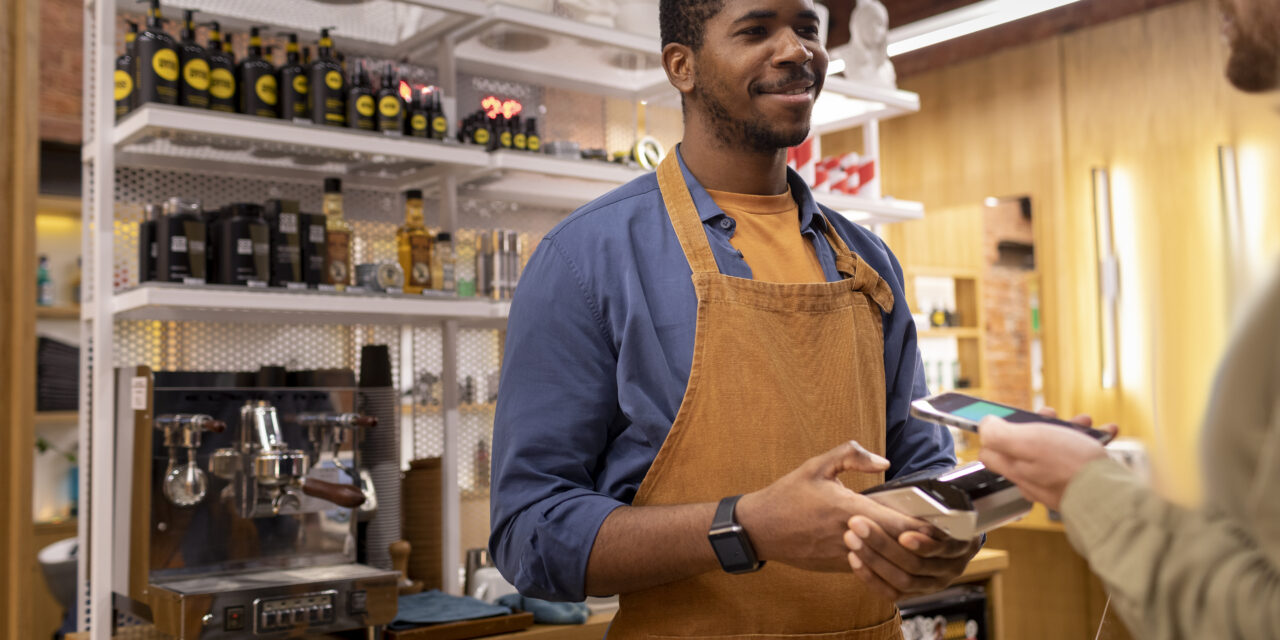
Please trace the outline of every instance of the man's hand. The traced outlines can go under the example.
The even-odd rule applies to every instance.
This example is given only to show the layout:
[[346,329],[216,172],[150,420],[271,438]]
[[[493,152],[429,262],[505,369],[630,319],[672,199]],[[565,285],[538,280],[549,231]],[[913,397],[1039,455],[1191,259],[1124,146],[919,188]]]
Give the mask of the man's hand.
[[887,460],[868,451],[856,442],[852,441],[807,461],[795,470],[762,490],[743,496],[737,507],[738,520],[747,532],[759,559],[784,563],[807,570],[835,572],[850,570],[843,538],[851,516],[865,514],[895,535],[911,530],[926,531],[928,524],[897,513],[845,487],[837,475],[849,471],[878,473],[890,467]]
[[[1028,499],[1044,504],[1051,509],[1057,510],[1068,485],[1081,468],[1091,461],[1107,455],[1101,443],[1089,436],[1069,429],[1047,424],[1011,424],[998,418],[988,417],[981,422],[979,429],[982,447],[979,459],[990,469],[1014,482]],[[1091,426],[1092,420],[1086,416],[1080,416],[1070,421],[1085,427]],[[1051,408],[1039,412],[1047,417],[1056,418],[1056,414]],[[1116,433],[1116,425],[1109,425],[1103,429]]]
[[946,587],[963,572],[969,561],[980,548],[979,540],[963,541],[951,539],[933,527],[893,534],[872,519],[861,515],[850,518],[844,540],[847,547],[847,561],[853,572],[874,591],[892,603],[905,597],[935,592]]

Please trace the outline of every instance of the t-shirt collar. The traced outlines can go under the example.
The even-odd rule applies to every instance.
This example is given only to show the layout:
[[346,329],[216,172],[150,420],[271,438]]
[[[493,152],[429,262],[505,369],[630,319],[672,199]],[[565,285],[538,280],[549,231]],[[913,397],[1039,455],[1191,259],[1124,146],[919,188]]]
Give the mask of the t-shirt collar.
[[[787,180],[800,213],[800,228],[803,234],[813,228],[817,232],[825,232],[828,222],[819,207],[806,181],[788,166],[787,171]],[[694,203],[704,224],[726,215],[714,201],[710,195],[689,170],[684,161],[678,144],[675,151],[682,172]]]

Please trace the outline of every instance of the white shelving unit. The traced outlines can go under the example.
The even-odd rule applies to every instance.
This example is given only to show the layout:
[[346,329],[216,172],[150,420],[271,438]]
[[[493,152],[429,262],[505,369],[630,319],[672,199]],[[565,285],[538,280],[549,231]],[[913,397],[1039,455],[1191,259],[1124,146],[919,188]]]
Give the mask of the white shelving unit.
[[[93,640],[110,638],[113,594],[127,569],[113,551],[121,546],[114,532],[114,420],[113,341],[116,322],[142,320],[252,324],[322,324],[393,327],[440,326],[443,343],[442,380],[457,379],[459,329],[504,327],[510,303],[394,296],[149,284],[121,290],[116,275],[116,168],[156,169],[257,179],[310,180],[340,175],[348,185],[395,192],[408,188],[429,188],[438,198],[443,229],[457,230],[459,195],[571,210],[644,173],[621,165],[515,152],[488,153],[472,147],[160,105],[146,105],[115,123],[112,92],[96,89],[113,86],[117,12],[140,12],[135,0],[84,1],[85,31],[84,240],[87,295],[80,322],[83,350],[81,370],[85,389],[80,416],[81,501],[80,518],[82,599],[78,619],[87,622]],[[164,15],[173,20],[184,9],[199,10],[201,20],[217,19],[228,32],[263,23],[313,39],[321,27],[333,26],[336,48],[351,54],[403,59],[437,68],[450,123],[457,124],[456,83],[460,72],[638,101],[676,99],[658,63],[658,40],[506,5],[496,0],[366,0],[355,5],[312,0],[165,0]],[[878,150],[875,121],[919,110],[919,97],[907,92],[866,87],[831,77],[821,101],[815,132],[862,124]],[[455,384],[443,384],[444,577],[446,590],[458,592],[458,529],[459,394]],[[866,224],[914,219],[923,215],[919,204],[880,198],[878,193],[867,199],[821,193],[819,201]],[[402,336],[401,351],[413,348]]]

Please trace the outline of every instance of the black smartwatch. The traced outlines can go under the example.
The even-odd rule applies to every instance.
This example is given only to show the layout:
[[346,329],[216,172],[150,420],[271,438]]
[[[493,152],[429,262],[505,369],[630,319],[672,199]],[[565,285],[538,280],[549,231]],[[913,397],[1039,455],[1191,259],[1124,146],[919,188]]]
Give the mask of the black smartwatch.
[[758,571],[765,563],[758,560],[745,530],[737,521],[735,515],[735,506],[742,495],[725,498],[719,503],[708,537],[714,551],[724,571],[733,574],[742,574]]

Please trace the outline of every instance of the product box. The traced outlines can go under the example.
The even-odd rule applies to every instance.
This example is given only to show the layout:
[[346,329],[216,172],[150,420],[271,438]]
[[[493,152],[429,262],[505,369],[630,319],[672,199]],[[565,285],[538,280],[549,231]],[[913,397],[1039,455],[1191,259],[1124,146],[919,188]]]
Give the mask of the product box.
[[270,286],[299,289],[307,287],[305,251],[308,223],[300,209],[298,201],[276,199],[267,201],[264,205],[264,218],[269,228],[270,238]]

